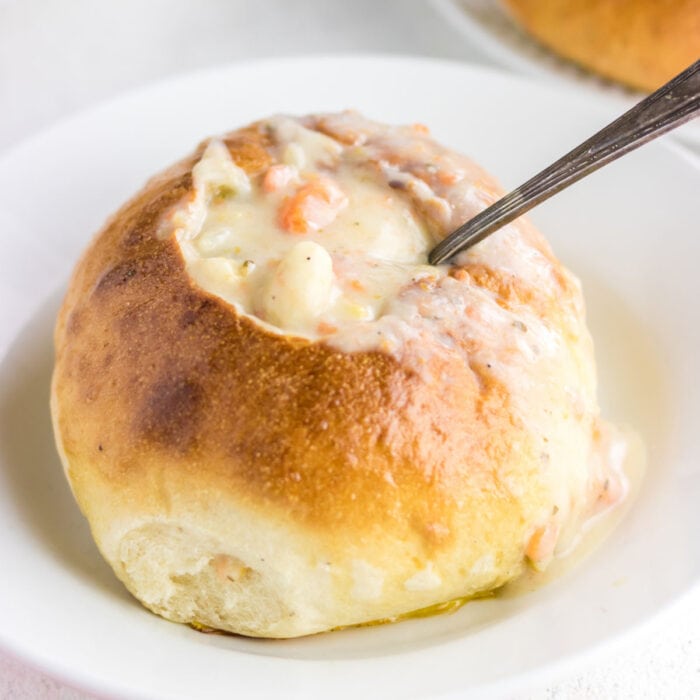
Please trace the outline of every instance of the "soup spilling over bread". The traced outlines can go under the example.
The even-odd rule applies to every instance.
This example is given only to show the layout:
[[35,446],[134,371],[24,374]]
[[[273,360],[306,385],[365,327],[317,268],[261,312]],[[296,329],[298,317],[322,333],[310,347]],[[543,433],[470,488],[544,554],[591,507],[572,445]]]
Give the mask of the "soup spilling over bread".
[[497,183],[471,160],[435,142],[423,125],[396,127],[375,123],[353,112],[302,117],[276,116],[205,142],[190,156],[154,178],[105,225],[77,266],[57,323],[52,409],[57,442],[72,489],[103,555],[130,591],[148,608],[174,621],[253,636],[290,637],[454,607],[457,603],[492,592],[528,570],[542,571],[570,551],[591,521],[623,500],[627,487],[622,467],[626,444],[599,415],[594,358],[579,281],[557,261],[543,236],[522,218],[443,266],[428,266],[427,253],[440,239],[502,195]]

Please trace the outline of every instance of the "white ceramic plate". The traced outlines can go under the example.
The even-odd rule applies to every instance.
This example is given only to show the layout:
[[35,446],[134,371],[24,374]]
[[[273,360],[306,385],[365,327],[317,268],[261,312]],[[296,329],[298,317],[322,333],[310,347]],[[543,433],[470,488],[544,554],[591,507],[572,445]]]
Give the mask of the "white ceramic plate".
[[[540,44],[518,26],[500,2],[493,0],[432,0],[433,4],[448,22],[462,34],[467,41],[480,48],[495,61],[520,73],[556,83],[561,83],[588,93],[594,97],[598,95],[619,99],[621,112],[643,98],[644,94],[597,75],[580,67],[574,63],[564,59]],[[700,147],[700,124],[696,120],[681,127],[674,132],[674,136],[696,147]]]
[[638,499],[609,540],[577,569],[530,595],[472,603],[455,614],[292,641],[267,641],[204,635],[157,618],[133,602],[100,559],[67,488],[53,447],[48,408],[52,326],[61,291],[78,255],[105,217],[152,173],[188,151],[203,137],[276,111],[301,112],[357,107],[379,121],[428,123],[439,140],[470,154],[512,187],[611,118],[617,105],[496,73],[444,62],[383,57],[314,58],[239,65],[190,75],[136,92],[67,121],[23,144],[0,160],[0,292],[3,310],[0,331],[0,645],[65,681],[104,695],[157,698],[280,697],[416,697],[505,691],[567,664],[634,627],[694,585],[700,576],[700,451],[698,447],[700,327],[698,316],[700,238],[697,234],[700,171],[670,143],[654,143],[585,180],[538,209],[533,218],[545,230],[559,255],[583,277],[599,359],[603,408],[608,417],[635,426],[649,447],[649,471]]

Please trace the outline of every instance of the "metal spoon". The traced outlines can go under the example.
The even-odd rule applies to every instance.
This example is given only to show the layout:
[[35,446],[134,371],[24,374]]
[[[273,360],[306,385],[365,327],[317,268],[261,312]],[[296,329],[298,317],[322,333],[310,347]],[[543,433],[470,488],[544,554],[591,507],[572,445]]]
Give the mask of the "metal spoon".
[[684,71],[560,159],[465,223],[434,247],[429,256],[430,264],[439,264],[478,242],[548,198],[599,168],[700,114],[700,59]]

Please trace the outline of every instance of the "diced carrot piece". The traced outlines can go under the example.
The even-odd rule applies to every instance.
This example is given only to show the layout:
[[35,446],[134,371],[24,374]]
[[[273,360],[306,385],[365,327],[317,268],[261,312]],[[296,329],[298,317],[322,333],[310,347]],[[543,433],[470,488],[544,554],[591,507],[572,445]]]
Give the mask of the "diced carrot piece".
[[463,281],[469,279],[469,274],[464,268],[456,267],[458,268],[453,268],[448,272],[449,276],[459,281]]
[[282,164],[278,164],[270,167],[267,171],[263,179],[263,188],[265,192],[270,193],[284,188],[293,180],[295,173],[294,169],[287,165]]
[[622,500],[625,492],[624,482],[615,474],[610,474],[600,486],[600,490],[598,498],[598,502],[607,506],[610,506]]
[[540,565],[545,565],[553,557],[559,534],[559,525],[552,521],[546,525],[537,529],[530,539],[525,550],[525,554],[536,569]]
[[320,321],[317,326],[317,332],[321,335],[329,335],[337,332],[339,328],[323,321]]
[[279,223],[282,228],[292,233],[303,234],[313,230],[318,230],[333,222],[340,210],[347,206],[348,199],[337,184],[332,179],[325,177],[320,177],[300,186],[294,195],[285,199],[280,207],[279,216]]
[[454,185],[457,180],[457,175],[453,172],[444,170],[440,170],[437,175],[438,181],[443,185],[447,186]]
[[477,305],[470,305],[465,308],[465,315],[469,318],[473,320],[479,320],[480,314]]
[[414,131],[419,134],[425,135],[429,135],[430,132],[428,127],[424,124],[420,123],[414,123],[412,126],[413,131]]

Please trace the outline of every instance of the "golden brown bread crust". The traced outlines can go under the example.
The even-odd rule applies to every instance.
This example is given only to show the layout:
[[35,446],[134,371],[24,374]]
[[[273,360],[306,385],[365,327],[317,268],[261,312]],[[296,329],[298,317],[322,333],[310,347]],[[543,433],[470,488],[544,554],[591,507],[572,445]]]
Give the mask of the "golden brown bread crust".
[[[175,239],[158,237],[159,222],[172,208],[192,196],[191,170],[203,147],[153,180],[112,218],[84,254],[75,271],[57,323],[52,408],[58,444],[72,488],[103,553],[123,581],[147,606],[173,619],[266,636],[290,636],[404,613],[444,600],[492,588],[517,574],[523,563],[523,551],[538,513],[552,511],[553,496],[541,461],[543,449],[512,408],[508,390],[484,367],[433,356],[431,374],[451,378],[439,388],[393,356],[380,352],[345,353],[325,344],[273,333],[191,282]],[[236,530],[242,516],[291,538],[287,544],[310,568],[340,563],[334,584],[346,606],[305,620],[298,611],[281,613],[270,623],[232,622],[230,618],[206,617],[200,605],[178,612],[146,594],[125,551],[130,531],[174,525],[168,536],[202,527],[203,538],[222,536],[219,553],[208,555],[209,575],[226,577],[226,565],[253,577],[252,565],[219,530]],[[573,353],[588,352],[587,338],[568,325],[580,292],[557,265],[554,296],[477,263],[452,270],[452,275],[493,293],[504,308],[523,303],[564,331]],[[224,137],[234,161],[254,179],[269,165],[266,129],[255,125]],[[388,572],[381,597],[356,603],[348,572],[360,559]],[[437,591],[404,585],[411,576],[435,564],[443,580]],[[551,259],[547,245],[535,230],[525,227],[522,234]],[[473,338],[455,338],[468,351]],[[173,573],[163,586],[181,582]],[[581,356],[582,377],[589,370]]]
[[534,36],[552,50],[604,76],[644,91],[654,91],[700,57],[700,3],[695,0],[575,0],[504,0],[514,17]]
[[[230,305],[192,286],[173,238],[162,242],[154,235],[159,215],[187,195],[196,155],[157,179],[115,216],[81,260],[71,284],[56,331],[56,388],[72,411],[58,424],[66,451],[75,458],[103,463],[109,479],[130,478],[132,455],[142,451],[166,454],[169,462],[186,469],[202,455],[234,485],[314,526],[337,527],[349,522],[353,530],[401,507],[385,478],[387,470],[402,487],[402,497],[416,509],[416,522],[432,522],[440,526],[425,535],[432,545],[438,539],[433,532],[450,532],[447,503],[453,496],[450,480],[465,477],[464,463],[470,464],[468,478],[491,483],[495,464],[506,462],[507,443],[501,433],[514,430],[504,389],[478,367],[465,368],[450,392],[440,396],[393,358],[380,352],[349,355],[321,344],[269,333],[246,318],[238,318]],[[252,174],[262,169],[264,132],[253,131],[227,139],[234,160]],[[415,499],[415,491],[432,488],[432,498]],[[448,435],[463,435],[463,445],[448,444]],[[361,491],[373,497],[353,500],[352,493]]]

